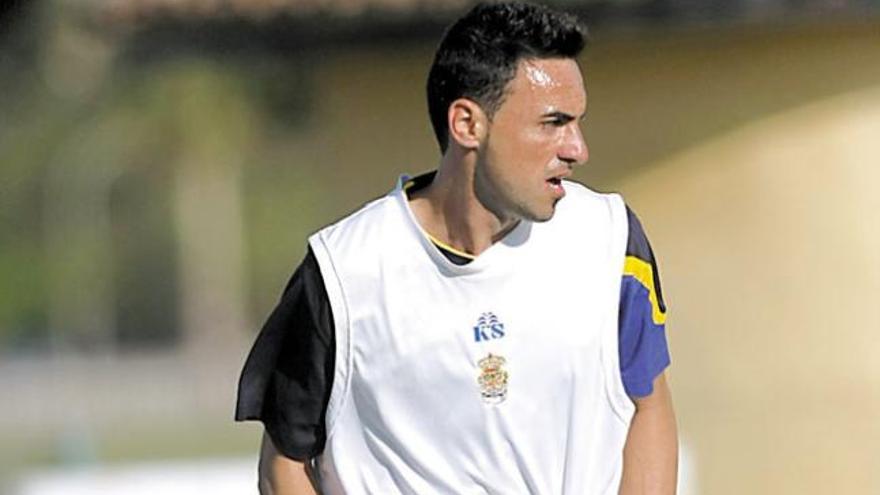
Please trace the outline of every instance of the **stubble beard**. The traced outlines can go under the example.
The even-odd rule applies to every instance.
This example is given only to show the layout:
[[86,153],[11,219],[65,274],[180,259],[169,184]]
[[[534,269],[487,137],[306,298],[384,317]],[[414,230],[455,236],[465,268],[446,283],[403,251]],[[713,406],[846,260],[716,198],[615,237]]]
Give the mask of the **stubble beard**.
[[554,199],[549,214],[542,215],[530,208],[526,202],[518,199],[512,194],[505,194],[503,186],[488,173],[486,164],[481,160],[476,164],[474,182],[475,195],[482,205],[504,223],[511,221],[525,220],[538,223],[549,221],[553,216],[559,199]]

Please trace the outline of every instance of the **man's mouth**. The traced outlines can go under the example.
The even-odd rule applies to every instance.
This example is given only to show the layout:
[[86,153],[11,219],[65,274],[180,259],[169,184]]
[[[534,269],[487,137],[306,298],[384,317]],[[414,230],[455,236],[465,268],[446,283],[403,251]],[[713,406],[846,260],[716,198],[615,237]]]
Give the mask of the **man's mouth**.
[[547,183],[552,193],[557,196],[560,197],[564,196],[565,192],[562,185],[562,177],[554,177],[546,180]]

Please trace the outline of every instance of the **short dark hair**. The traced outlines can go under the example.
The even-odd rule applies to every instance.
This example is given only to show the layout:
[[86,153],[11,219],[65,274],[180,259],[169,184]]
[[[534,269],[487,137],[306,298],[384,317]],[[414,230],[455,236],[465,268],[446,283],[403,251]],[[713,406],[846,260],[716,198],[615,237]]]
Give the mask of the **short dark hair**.
[[445,152],[448,144],[447,114],[450,103],[463,96],[476,101],[491,118],[501,105],[507,85],[515,76],[518,63],[524,59],[555,58],[576,58],[585,46],[586,31],[574,16],[553,10],[544,6],[515,2],[480,3],[448,28],[437,50],[427,81],[427,95],[430,118],[441,152]]

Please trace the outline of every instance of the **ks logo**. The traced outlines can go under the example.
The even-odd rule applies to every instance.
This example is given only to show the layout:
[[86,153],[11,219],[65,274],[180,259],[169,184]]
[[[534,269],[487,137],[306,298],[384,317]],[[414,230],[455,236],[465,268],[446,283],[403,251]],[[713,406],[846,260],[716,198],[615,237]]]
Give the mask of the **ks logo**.
[[477,342],[503,338],[505,334],[505,328],[503,323],[499,321],[498,317],[491,312],[480,314],[477,324],[473,329],[474,335],[474,341]]

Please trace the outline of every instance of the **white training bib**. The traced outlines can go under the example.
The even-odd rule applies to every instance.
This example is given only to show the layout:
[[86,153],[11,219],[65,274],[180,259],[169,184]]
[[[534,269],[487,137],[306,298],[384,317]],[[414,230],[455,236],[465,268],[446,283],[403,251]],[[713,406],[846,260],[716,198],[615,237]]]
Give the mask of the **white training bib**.
[[326,419],[328,438],[317,465],[325,494],[617,494],[622,468],[622,452],[634,406],[623,390],[618,361],[617,324],[620,284],[628,230],[624,203],[618,195],[596,193],[574,182],[565,182],[566,197],[558,203],[554,218],[544,223],[524,222],[466,266],[453,265],[429,240],[412,215],[401,181],[393,192],[312,236],[309,241],[321,270],[333,312],[336,335],[336,368]]

